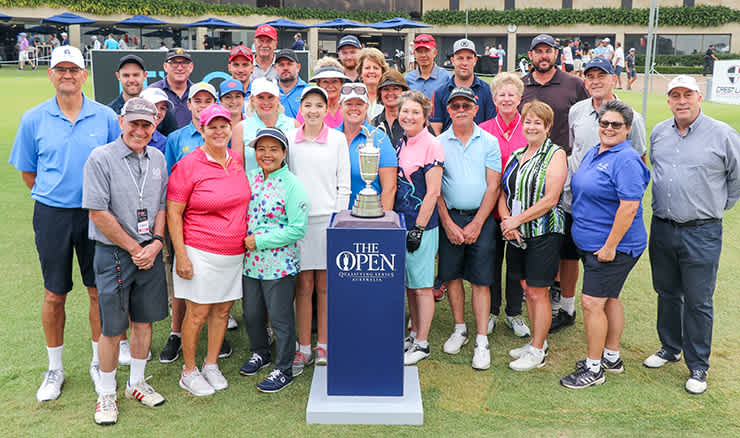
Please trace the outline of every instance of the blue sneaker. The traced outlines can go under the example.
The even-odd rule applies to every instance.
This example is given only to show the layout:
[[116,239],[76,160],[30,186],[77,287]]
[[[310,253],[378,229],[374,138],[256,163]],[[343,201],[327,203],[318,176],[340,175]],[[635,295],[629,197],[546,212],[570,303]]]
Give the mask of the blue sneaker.
[[253,353],[252,357],[241,367],[239,371],[241,375],[250,376],[256,374],[260,370],[265,367],[271,364],[270,358],[265,359],[257,353]]
[[267,379],[257,385],[257,389],[262,392],[267,393],[272,393],[277,392],[281,390],[292,383],[294,377],[284,374],[282,371],[275,369],[270,374]]

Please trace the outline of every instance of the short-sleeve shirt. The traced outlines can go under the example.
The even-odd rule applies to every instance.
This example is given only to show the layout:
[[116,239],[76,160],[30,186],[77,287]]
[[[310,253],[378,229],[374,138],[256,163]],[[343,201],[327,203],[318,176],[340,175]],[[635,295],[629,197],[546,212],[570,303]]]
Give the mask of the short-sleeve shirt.
[[509,124],[505,123],[499,112],[497,116],[479,125],[481,129],[491,134],[497,139],[501,154],[501,167],[504,168],[512,152],[522,147],[527,146],[527,139],[524,137],[520,114],[518,112]]
[[112,38],[109,38],[105,40],[104,45],[104,49],[115,50],[119,50],[120,48],[120,44],[116,40]]
[[72,122],[62,113],[54,97],[29,110],[22,116],[10,156],[9,163],[21,171],[36,173],[35,183],[31,191],[31,198],[48,206],[64,208],[81,208],[82,200],[83,168],[92,150],[98,146],[112,142],[118,137],[121,131],[116,115],[110,108],[87,98],[83,95],[82,107],[76,119]]
[[[152,239],[154,230],[156,214],[160,211],[165,210],[168,175],[164,155],[158,150],[147,146],[142,153],[138,154],[126,146],[121,137],[113,142],[93,150],[84,168],[83,198],[82,207],[86,209],[108,211],[113,215],[126,233],[140,243]],[[113,246],[114,243],[98,229],[94,222],[90,219],[88,231],[89,239]],[[147,209],[148,230],[139,233],[137,210]]]
[[647,245],[647,234],[642,216],[642,199],[650,179],[650,172],[630,144],[630,139],[599,153],[599,145],[590,148],[584,157],[579,168],[573,175],[571,184],[573,195],[572,213],[573,217],[572,235],[575,243],[581,250],[593,252],[603,247],[612,229],[620,201],[640,201],[637,212],[629,228],[617,246],[617,250],[635,257],[643,252]]
[[280,104],[284,107],[286,116],[295,119],[299,111],[301,95],[302,95],[303,90],[309,85],[299,77],[298,77],[296,85],[286,93],[280,87]]
[[226,168],[211,158],[199,147],[174,165],[169,182],[167,196],[168,200],[186,204],[183,221],[183,229],[185,244],[200,250],[221,255],[236,255],[245,253],[244,241],[247,230],[247,210],[251,194],[249,184],[241,162],[231,151],[227,149],[228,158]]
[[[438,139],[426,129],[422,129],[422,131],[414,137],[406,138],[397,150],[398,162],[398,178],[396,195],[394,205],[394,211],[405,214],[407,231],[412,229],[415,225],[418,214],[427,191],[426,174],[436,166],[444,166],[444,151]],[[437,227],[439,223],[438,213],[435,201],[433,212],[424,229],[432,229]]]
[[[258,168],[256,160],[255,150],[248,143],[252,141],[256,137],[258,132],[267,127],[257,114],[253,114],[242,121],[242,138],[244,146],[244,163],[246,172],[248,173]],[[284,133],[295,128],[295,120],[281,113],[278,117],[275,127],[279,129]]]
[[150,141],[148,145],[153,147],[157,149],[164,154],[166,149],[166,145],[167,137],[162,134],[158,131],[155,130]]
[[167,95],[169,100],[173,105],[174,109],[174,113],[178,128],[182,128],[192,121],[192,114],[187,104],[190,87],[193,83],[189,80],[187,82],[187,88],[181,97],[171,89],[166,77],[161,80],[150,84],[149,87],[154,87],[162,89]]
[[442,68],[435,64],[428,78],[421,78],[419,68],[410,71],[405,75],[405,79],[410,89],[420,91],[430,99],[433,99],[435,92],[449,81],[452,76],[450,72]]
[[[496,110],[492,98],[492,94],[489,84],[483,81],[476,75],[471,88],[476,96],[476,103],[479,107],[474,120],[477,125],[496,116]],[[449,81],[434,92],[432,113],[429,120],[433,123],[442,123],[442,131],[447,130],[451,124],[451,119],[447,110],[447,101],[451,92],[456,86],[454,80],[454,76],[450,76]]]
[[274,64],[271,64],[269,68],[265,71],[255,60],[253,72],[250,77],[250,83],[255,79],[263,77],[267,79],[275,81],[278,80],[278,74]]
[[167,162],[168,169],[171,173],[172,167],[185,156],[193,151],[199,146],[205,143],[201,134],[195,127],[192,122],[189,124],[171,133],[167,138],[165,148],[165,155]]
[[438,138],[443,148],[445,161],[442,183],[442,194],[448,209],[473,210],[479,208],[488,186],[486,177],[487,169],[501,173],[501,153],[496,138],[476,125],[473,134],[465,146],[456,138],[452,127],[443,132]]

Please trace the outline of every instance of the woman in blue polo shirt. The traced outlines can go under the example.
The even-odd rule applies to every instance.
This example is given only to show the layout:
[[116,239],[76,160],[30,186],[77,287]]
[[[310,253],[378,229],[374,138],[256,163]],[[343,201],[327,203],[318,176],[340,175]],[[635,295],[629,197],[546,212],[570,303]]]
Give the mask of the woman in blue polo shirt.
[[633,110],[626,104],[617,100],[604,102],[599,111],[599,134],[601,142],[586,153],[578,170],[573,174],[571,185],[573,196],[572,210],[573,214],[572,236],[579,250],[584,267],[582,302],[587,345],[587,359],[576,362],[576,371],[561,379],[562,386],[577,389],[604,383],[604,371],[622,373],[624,369],[619,353],[620,340],[624,325],[624,314],[619,295],[627,277],[647,245],[647,235],[642,216],[641,200],[649,182],[650,172],[627,139],[632,124]]

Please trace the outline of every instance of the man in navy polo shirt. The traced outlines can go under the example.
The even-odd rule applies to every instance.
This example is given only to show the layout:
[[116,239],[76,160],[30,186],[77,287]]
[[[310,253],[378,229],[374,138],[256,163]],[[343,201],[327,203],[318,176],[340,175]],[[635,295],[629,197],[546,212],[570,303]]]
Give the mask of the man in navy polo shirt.
[[282,49],[276,55],[275,60],[275,64],[278,74],[278,83],[280,90],[280,102],[283,106],[285,110],[285,115],[292,118],[296,118],[300,104],[300,100],[303,89],[308,85],[299,75],[301,66],[294,51],[290,49]]
[[474,69],[477,59],[474,43],[466,38],[455,41],[453,48],[454,52],[452,59],[454,66],[454,74],[448,81],[435,92],[433,100],[433,107],[430,119],[431,125],[437,136],[451,126],[452,120],[446,109],[448,99],[453,89],[457,87],[468,87],[475,93],[478,110],[474,118],[474,123],[479,124],[496,116],[496,112],[490,87],[487,83],[479,79],[474,73]]
[[63,46],[53,49],[48,76],[57,93],[54,97],[28,111],[22,117],[8,162],[21,171],[23,181],[31,191],[31,197],[35,200],[33,225],[44,284],[44,298],[42,308],[42,321],[50,366],[36,395],[39,402],[54,400],[59,397],[65,378],[62,359],[66,295],[73,287],[72,276],[73,251],[77,253],[83,283],[87,288],[90,302],[89,317],[92,335],[93,358],[90,367],[90,374],[97,391],[100,377],[97,349],[101,330],[93,267],[94,243],[88,239],[88,212],[82,208],[83,167],[91,151],[97,146],[111,142],[118,137],[120,130],[115,113],[109,108],[87,98],[80,90],[88,75],[81,52],[73,46]]
[[[191,114],[187,104],[191,83],[190,76],[194,67],[191,55],[182,48],[174,48],[168,51],[163,67],[166,74],[165,78],[159,81],[152,83],[150,86],[163,89],[167,94],[174,107],[174,113],[177,124],[177,128],[181,128],[187,125],[191,119]],[[171,132],[165,132],[159,131],[168,136]]]
[[438,53],[436,46],[436,42],[432,35],[426,34],[420,34],[414,39],[413,50],[417,68],[409,72],[405,75],[405,79],[410,89],[418,90],[425,94],[428,98],[433,99],[434,92],[449,81],[452,75],[446,70],[435,64],[435,59]]

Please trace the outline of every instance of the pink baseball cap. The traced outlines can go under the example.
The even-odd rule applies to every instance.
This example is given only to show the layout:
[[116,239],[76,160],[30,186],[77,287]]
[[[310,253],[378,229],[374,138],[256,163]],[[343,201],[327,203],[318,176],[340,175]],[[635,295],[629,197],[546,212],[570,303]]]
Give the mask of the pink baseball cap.
[[277,41],[277,32],[275,28],[268,24],[264,24],[257,27],[254,38],[261,36],[266,36],[272,39]]
[[214,119],[220,117],[224,118],[230,122],[231,122],[231,115],[227,109],[222,106],[218,104],[212,104],[202,111],[200,115],[200,120],[201,126],[205,126],[210,123]]

